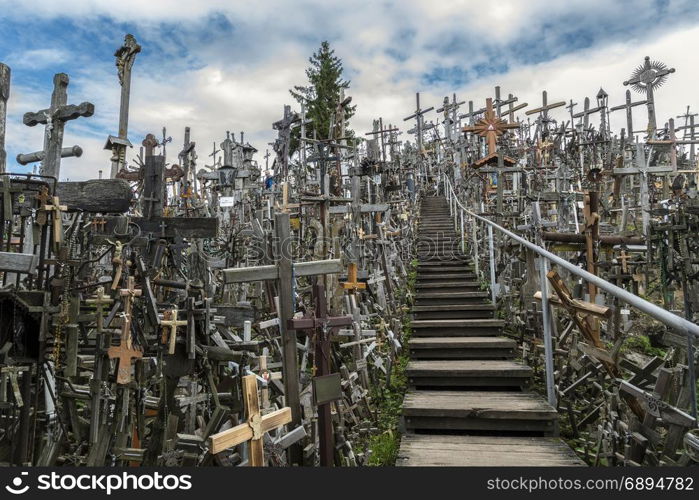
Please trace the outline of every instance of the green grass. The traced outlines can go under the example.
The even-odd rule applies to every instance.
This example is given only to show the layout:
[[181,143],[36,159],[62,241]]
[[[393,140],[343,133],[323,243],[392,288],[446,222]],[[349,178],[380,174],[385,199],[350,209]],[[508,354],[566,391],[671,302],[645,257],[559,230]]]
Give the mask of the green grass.
[[631,336],[624,340],[621,350],[623,351],[633,350],[649,356],[664,357],[666,353],[664,350],[652,346],[649,337],[642,335],[637,335],[635,336]]
[[[376,404],[377,422],[379,433],[370,437],[368,443],[370,454],[366,465],[373,466],[390,466],[395,465],[400,443],[400,433],[398,427],[402,413],[403,399],[408,386],[405,371],[406,366],[409,360],[408,343],[411,333],[411,329],[409,312],[407,311],[402,315],[403,331],[402,344],[403,348],[392,368],[391,377],[391,383],[390,387],[378,386],[371,387],[371,400]],[[417,261],[413,259],[408,275],[406,290],[413,291],[417,275]]]

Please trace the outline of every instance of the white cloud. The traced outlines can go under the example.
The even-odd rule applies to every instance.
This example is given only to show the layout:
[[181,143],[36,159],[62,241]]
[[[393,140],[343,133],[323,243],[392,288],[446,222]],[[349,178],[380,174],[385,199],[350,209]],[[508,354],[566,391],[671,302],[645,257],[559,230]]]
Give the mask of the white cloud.
[[[532,107],[540,104],[542,90],[547,89],[550,101],[573,99],[581,108],[585,95],[593,99],[600,85],[610,94],[610,105],[623,104],[625,89],[622,83],[647,54],[678,69],[656,95],[659,123],[684,111],[687,104],[697,107],[693,87],[699,72],[688,53],[699,35],[697,26],[677,25],[660,33],[660,27],[644,30],[637,39],[630,35],[596,43],[597,15],[601,21],[651,15],[651,0],[638,1],[630,11],[628,2],[593,0],[562,2],[506,0],[486,6],[475,1],[406,2],[355,2],[335,5],[319,1],[287,2],[176,1],[170,2],[124,0],[119,3],[79,0],[62,5],[50,0],[39,0],[15,5],[10,15],[18,18],[31,11],[33,18],[53,19],[62,16],[85,18],[107,16],[117,22],[131,22],[154,38],[163,22],[175,22],[197,67],[192,68],[144,58],[150,47],[146,44],[134,67],[130,121],[130,140],[137,146],[147,131],[159,136],[164,125],[174,140],[168,149],[170,155],[180,149],[185,125],[191,127],[201,163],[207,163],[212,142],[224,139],[226,130],[246,133],[246,138],[263,153],[276,134],[270,125],[281,117],[284,104],[295,104],[287,89],[304,81],[308,56],[326,36],[345,63],[346,76],[352,80],[350,92],[358,109],[351,126],[361,135],[372,128],[372,121],[379,117],[406,130],[414,124],[402,122],[415,108],[415,91],[422,91],[422,107],[437,106],[454,91],[461,100],[473,100],[479,108],[498,83],[505,94],[512,92]],[[94,101],[96,114],[67,124],[65,145],[80,144],[86,152],[81,159],[64,159],[61,177],[79,178],[94,177],[99,169],[108,170],[109,153],[101,149],[107,134],[117,131],[119,90],[111,53],[103,53],[71,75],[70,102]],[[21,113],[48,105],[50,80],[43,89],[16,84],[11,94],[7,141],[29,151],[41,147],[43,130],[21,126]],[[425,85],[422,76],[439,66],[469,69],[476,61],[488,65],[507,64],[508,71],[454,86],[446,81]],[[21,56],[37,69],[74,57],[59,46],[52,48],[32,47]],[[519,59],[507,51],[493,52],[493,48],[520,43],[533,43],[528,52],[559,50],[564,54],[536,65]],[[560,36],[579,27],[588,27],[594,36],[590,47],[567,54],[556,46]],[[211,13],[221,13],[233,24],[231,33],[217,33],[205,23]],[[687,1],[668,2],[666,17],[681,20]],[[159,34],[158,47],[177,53],[167,34]],[[626,124],[623,113],[612,114],[612,126],[617,130]],[[31,68],[14,61],[15,81]],[[635,122],[640,125],[646,119],[643,108],[635,108]],[[404,55],[403,61],[386,53],[387,48]],[[443,48],[451,39],[458,41],[449,52]],[[197,39],[200,30],[213,39]],[[567,113],[563,108],[553,116],[565,117]],[[8,2],[0,0],[0,13]],[[427,120],[439,119],[432,113]]]

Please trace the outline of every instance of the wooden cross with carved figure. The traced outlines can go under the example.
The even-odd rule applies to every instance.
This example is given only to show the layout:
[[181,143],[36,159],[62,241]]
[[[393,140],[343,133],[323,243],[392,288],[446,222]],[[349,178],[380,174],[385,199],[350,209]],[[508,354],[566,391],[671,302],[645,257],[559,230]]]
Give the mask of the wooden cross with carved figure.
[[[510,123],[498,117],[493,108],[492,98],[486,99],[486,110],[484,116],[471,126],[467,126],[462,129],[463,132],[472,132],[486,139],[488,147],[488,154],[483,158],[474,163],[474,167],[479,167],[490,162],[497,157],[497,145],[496,147],[497,138],[504,134],[507,130],[519,128],[520,124],[518,122]],[[505,161],[512,164],[517,162],[513,159],[505,156]]]
[[262,416],[260,409],[257,387],[257,375],[248,375],[243,378],[244,401],[247,417],[246,422],[218,433],[209,438],[210,453],[215,454],[247,441],[250,443],[249,456],[249,466],[258,467],[264,466],[263,437],[265,433],[278,428],[292,421],[291,410],[288,406]]
[[119,289],[120,295],[124,301],[123,321],[120,342],[119,346],[110,347],[107,352],[109,359],[118,359],[117,385],[127,385],[131,380],[131,363],[133,359],[142,357],[142,351],[133,348],[131,340],[131,327],[133,298],[142,295],[141,289],[135,289],[134,278],[129,276],[127,289]]

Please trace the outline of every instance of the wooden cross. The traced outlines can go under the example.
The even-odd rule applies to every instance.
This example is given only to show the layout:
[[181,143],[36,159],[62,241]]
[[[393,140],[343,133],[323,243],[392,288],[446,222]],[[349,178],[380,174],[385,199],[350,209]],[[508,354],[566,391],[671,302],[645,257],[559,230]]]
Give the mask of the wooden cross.
[[292,421],[291,410],[288,406],[262,416],[261,416],[257,386],[257,377],[253,375],[248,375],[243,378],[244,401],[247,417],[246,422],[216,434],[209,438],[210,453],[215,454],[247,441],[250,443],[249,454],[249,466],[258,467],[264,466],[263,437],[265,433],[278,428]]
[[51,205],[44,205],[44,210],[48,212],[53,212],[53,240],[56,245],[62,245],[63,239],[62,212],[67,210],[67,205],[60,205],[59,199],[57,196],[53,196]]
[[627,136],[630,140],[630,142],[634,142],[633,117],[632,112],[632,108],[636,106],[645,104],[647,100],[632,102],[630,90],[626,89],[626,103],[622,105],[617,106],[610,108],[610,113],[619,110],[624,109],[626,110],[627,126]]
[[131,380],[131,360],[137,358],[142,358],[142,351],[133,348],[131,338],[131,326],[133,298],[142,295],[142,290],[135,288],[133,276],[129,276],[127,288],[118,290],[124,302],[124,308],[122,328],[120,342],[119,346],[110,347],[107,352],[109,358],[118,360],[117,384],[122,385],[128,384]]
[[[488,153],[486,157],[478,162],[482,164],[484,160],[494,158],[497,154],[497,138],[504,134],[507,130],[519,128],[520,124],[516,122],[514,123],[508,123],[497,116],[493,108],[493,102],[491,97],[486,100],[486,110],[484,116],[471,126],[467,126],[462,129],[463,132],[472,132],[486,139],[488,147]],[[511,160],[513,164],[516,161]]]
[[667,75],[675,72],[675,68],[668,68],[662,63],[656,61],[652,61],[646,55],[643,65],[639,66],[629,80],[623,82],[624,86],[631,85],[634,90],[646,93],[646,101],[648,116],[648,131],[649,138],[655,137],[657,127],[654,106],[654,97],[653,90],[661,85],[667,77]]
[[184,326],[188,324],[188,320],[178,320],[178,308],[163,312],[163,320],[159,321],[163,329],[162,343],[166,342],[167,329],[169,326],[168,354],[173,355],[175,351],[177,332],[177,326]]
[[366,289],[366,283],[358,281],[357,276],[357,264],[353,262],[348,264],[348,274],[347,281],[342,283],[341,284],[343,288],[353,291],[353,292],[359,289]]
[[[315,304],[315,310],[313,315],[287,321],[290,330],[310,330],[315,332],[317,336],[316,343],[316,349],[314,359],[316,376],[321,377],[330,374],[331,363],[330,329],[341,326],[352,325],[352,315],[333,317],[328,316],[325,294],[325,288],[317,279],[313,286],[313,293]],[[334,466],[334,453],[332,423],[330,403],[319,404],[318,411],[318,422],[320,449],[319,448],[320,462],[322,466]]]
[[85,303],[89,305],[94,305],[96,309],[96,317],[97,331],[101,332],[103,328],[103,316],[104,306],[113,303],[114,301],[109,295],[104,294],[104,288],[105,287],[101,286],[96,289],[96,294],[94,298],[86,299]]
[[54,86],[50,107],[36,112],[28,112],[24,114],[23,123],[28,126],[32,127],[38,124],[46,124],[44,138],[43,159],[40,171],[41,175],[54,177],[58,179],[60,172],[60,164],[65,122],[81,117],[91,117],[94,112],[94,104],[86,102],[76,105],[67,105],[67,90],[69,79],[68,74],[60,73],[55,75],[53,80]]
[[292,204],[288,203],[288,182],[283,182],[281,186],[282,188],[282,204],[276,202],[277,209],[283,213],[290,213],[290,209],[295,209],[300,207],[300,204]]
[[541,116],[537,119],[543,126],[543,135],[547,134],[548,129],[548,125],[551,120],[548,116],[548,112],[552,109],[567,105],[565,101],[561,101],[550,104],[548,104],[547,95],[547,91],[543,90],[542,93],[542,106],[525,112],[525,115],[530,115],[538,113]]
[[0,173],[4,173],[6,168],[5,134],[6,126],[7,106],[7,102],[9,98],[10,90],[10,76],[11,72],[10,67],[0,62]]

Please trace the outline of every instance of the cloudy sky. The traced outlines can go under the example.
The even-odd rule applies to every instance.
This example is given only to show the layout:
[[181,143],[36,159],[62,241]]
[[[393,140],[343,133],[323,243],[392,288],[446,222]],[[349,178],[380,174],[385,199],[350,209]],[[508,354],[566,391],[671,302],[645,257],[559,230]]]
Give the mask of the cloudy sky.
[[[357,112],[351,126],[360,133],[370,130],[372,119],[380,117],[407,130],[410,126],[401,119],[414,111],[415,92],[422,92],[422,105],[439,107],[444,96],[455,92],[460,100],[473,100],[479,108],[497,85],[533,107],[541,103],[541,90],[548,90],[549,101],[593,99],[601,86],[609,93],[611,106],[623,103],[626,88],[622,83],[647,55],[677,69],[655,96],[659,123],[684,112],[687,105],[699,109],[696,86],[699,79],[699,11],[694,0],[593,0],[557,2],[546,0],[439,0],[365,1],[301,0],[245,2],[234,0],[65,0],[0,0],[0,60],[12,67],[12,84],[7,121],[8,171],[25,171],[13,161],[17,153],[34,151],[42,147],[43,128],[23,126],[22,113],[48,107],[54,73],[63,72],[70,74],[69,103],[89,100],[95,104],[95,116],[72,121],[67,125],[64,146],[78,144],[86,151],[81,159],[63,159],[61,179],[96,178],[99,170],[109,171],[109,153],[102,150],[106,137],[117,132],[120,91],[112,54],[130,32],[144,48],[134,64],[129,137],[137,145],[149,131],[159,136],[164,125],[174,140],[168,152],[180,151],[185,126],[191,127],[201,163],[208,163],[213,141],[224,140],[226,130],[241,133],[263,153],[275,135],[270,125],[281,117],[284,103],[295,105],[287,89],[304,82],[307,59],[323,40],[329,41],[343,61]],[[646,125],[645,109],[636,108],[634,118],[639,129]],[[625,125],[623,112],[612,114],[615,129]]]

